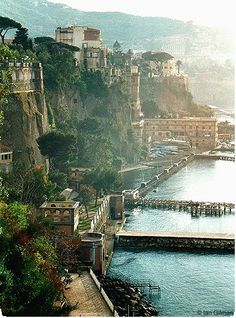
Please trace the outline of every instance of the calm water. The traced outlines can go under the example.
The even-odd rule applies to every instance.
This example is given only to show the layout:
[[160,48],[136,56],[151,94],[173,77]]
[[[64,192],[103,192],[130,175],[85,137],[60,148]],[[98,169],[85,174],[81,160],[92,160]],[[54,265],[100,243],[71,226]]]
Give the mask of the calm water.
[[[151,191],[146,197],[151,198],[157,198],[180,199],[205,201],[234,202],[235,198],[235,189],[232,185],[233,179],[234,162],[219,161],[211,160],[195,160],[165,181],[158,186],[155,190],[156,192]],[[159,209],[144,208],[127,211],[128,216],[125,229],[130,230],[170,231],[205,232],[234,232],[235,225],[234,220],[234,215],[224,215],[220,217],[211,216],[191,217],[191,213]]]
[[155,197],[166,198],[199,200],[204,201],[220,201],[233,202],[235,198],[235,189],[234,184],[235,170],[235,163],[221,160],[195,160],[158,186],[156,193],[152,192],[151,191],[147,197]]
[[[152,298],[153,302],[160,311],[160,316],[209,316],[219,316],[226,316],[228,312],[234,312],[234,256],[230,254],[219,254],[191,253],[143,250],[123,250],[119,249],[115,251],[108,274],[113,276],[131,279],[150,279],[161,287],[161,298],[154,294]],[[209,311],[208,315],[204,314],[203,311]],[[224,313],[219,314],[220,311]]]
[[[160,285],[162,293],[160,298],[155,294],[152,300],[159,310],[161,316],[225,316],[234,311],[234,255],[228,254],[198,252],[198,253],[145,250],[128,250],[116,249],[109,270],[109,274],[116,276],[138,279],[150,279]],[[215,201],[234,202],[234,162],[206,160],[196,160],[161,184],[156,190],[158,192],[150,192],[146,197],[151,197]],[[234,231],[234,217],[230,215],[219,217],[207,217],[191,218],[191,215],[184,212],[159,210],[146,208],[127,212],[128,216],[125,228],[131,230],[185,231],[230,232]],[[129,182],[139,182],[144,172],[144,181],[155,173],[154,169],[148,169],[132,179],[132,175],[136,172],[129,173]]]

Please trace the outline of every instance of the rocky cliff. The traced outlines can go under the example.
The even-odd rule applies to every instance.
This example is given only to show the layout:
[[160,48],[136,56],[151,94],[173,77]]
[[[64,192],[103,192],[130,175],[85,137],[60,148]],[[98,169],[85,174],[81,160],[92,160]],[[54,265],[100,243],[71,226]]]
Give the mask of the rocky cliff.
[[211,110],[206,106],[198,104],[193,101],[193,97],[191,93],[188,88],[188,84],[187,79],[183,76],[171,76],[173,77],[155,78],[149,78],[145,77],[141,78],[141,89],[140,91],[142,107],[144,114],[146,118],[154,118],[159,116],[164,117],[171,117],[196,116],[211,116],[212,114]]
[[41,155],[36,140],[37,138],[48,130],[48,122],[47,109],[43,92],[32,91],[30,92],[25,92],[15,93],[8,97],[8,104],[2,107],[4,114],[4,121],[1,129],[2,143],[11,147],[14,152],[14,164],[17,165],[19,164],[25,168],[28,168],[37,165],[45,165],[45,160]]
[[100,88],[98,93],[95,89],[90,89],[85,96],[82,96],[81,91],[81,87],[73,87],[62,90],[48,90],[46,99],[49,112],[49,118],[50,124],[65,132],[69,132],[78,136],[77,128],[81,120],[88,118],[94,118],[100,122],[103,130],[102,136],[106,137],[111,143],[111,148],[116,157],[121,157],[126,161],[131,161],[136,160],[137,152],[137,144],[132,134],[131,117],[131,105],[128,94],[126,84],[120,82],[108,87]]

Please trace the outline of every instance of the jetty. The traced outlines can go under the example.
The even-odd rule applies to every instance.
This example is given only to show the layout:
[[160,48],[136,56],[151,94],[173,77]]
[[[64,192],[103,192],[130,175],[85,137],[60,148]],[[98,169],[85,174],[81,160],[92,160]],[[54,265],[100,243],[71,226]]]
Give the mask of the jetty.
[[193,216],[198,216],[203,214],[206,215],[219,215],[235,213],[235,203],[217,202],[207,202],[187,200],[182,200],[160,199],[154,199],[140,198],[135,200],[131,200],[125,199],[125,206],[130,208],[145,207],[156,209],[176,210],[189,212]]
[[235,237],[233,233],[214,233],[196,232],[198,233],[190,232],[160,232],[152,231],[154,232],[136,231],[119,231],[116,236],[116,243],[120,246],[126,247],[145,248],[150,248],[174,250],[188,250],[192,251],[197,250],[217,250],[227,252],[234,252],[234,239]]

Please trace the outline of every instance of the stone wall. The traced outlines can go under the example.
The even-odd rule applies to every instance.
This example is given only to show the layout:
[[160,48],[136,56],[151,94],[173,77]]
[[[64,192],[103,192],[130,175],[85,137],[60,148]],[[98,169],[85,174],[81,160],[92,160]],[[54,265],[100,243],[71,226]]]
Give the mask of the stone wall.
[[211,238],[181,237],[177,237],[143,236],[122,236],[122,235],[118,237],[117,243],[119,246],[126,247],[126,246],[140,248],[154,248],[158,249],[179,250],[208,250],[230,252],[234,252],[234,239],[218,238]]

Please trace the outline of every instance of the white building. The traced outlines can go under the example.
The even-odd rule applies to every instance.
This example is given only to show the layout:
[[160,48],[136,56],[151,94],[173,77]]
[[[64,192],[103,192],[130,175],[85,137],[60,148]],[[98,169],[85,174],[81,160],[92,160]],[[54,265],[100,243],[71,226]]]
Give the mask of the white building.
[[98,29],[90,28],[86,26],[71,26],[63,28],[59,27],[55,30],[55,40],[58,42],[62,42],[66,44],[71,45],[78,47],[80,51],[75,53],[75,57],[79,62],[84,64],[87,69],[94,70],[99,69],[107,66],[107,57],[108,49],[102,47],[101,31]]

